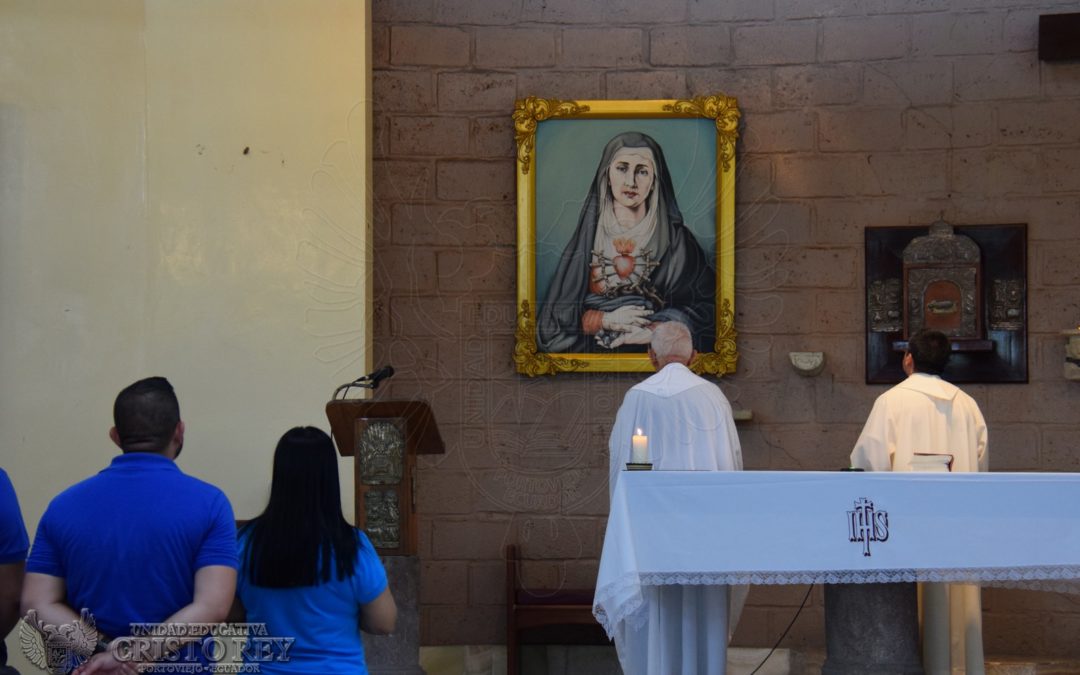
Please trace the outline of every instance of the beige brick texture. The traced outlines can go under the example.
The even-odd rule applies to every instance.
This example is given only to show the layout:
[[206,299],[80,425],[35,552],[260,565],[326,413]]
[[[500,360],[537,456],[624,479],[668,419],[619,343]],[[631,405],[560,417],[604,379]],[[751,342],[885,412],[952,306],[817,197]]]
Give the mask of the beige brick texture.
[[505,293],[513,287],[515,279],[513,262],[516,258],[513,249],[479,248],[481,249],[459,249],[439,252],[437,263],[439,285],[441,289],[450,293],[479,293],[486,292]]
[[734,56],[739,65],[771,65],[813,63],[816,59],[818,32],[817,26],[813,21],[788,24],[747,26],[735,28],[733,39]]
[[649,61],[654,66],[708,66],[724,64],[730,61],[730,39],[727,26],[721,25],[698,25],[654,28],[649,34]]
[[835,19],[824,24],[822,38],[822,59],[828,61],[870,61],[897,58],[907,55],[910,49],[909,38],[910,24],[905,17],[898,15],[876,17],[864,17]]
[[819,130],[819,147],[822,151],[897,150],[902,146],[904,134],[902,123],[902,114],[894,108],[885,109],[861,109],[838,111],[825,110],[818,114]]
[[863,72],[862,68],[848,65],[812,65],[805,65],[780,67],[774,70],[775,86],[774,104],[779,108],[794,107],[821,106],[853,103],[859,97]]
[[374,162],[373,193],[377,210],[401,201],[421,200],[434,196],[434,167],[430,162],[399,160],[381,160],[377,157]]
[[776,18],[781,19],[811,19],[841,17],[852,15],[860,15],[866,13],[866,2],[862,0],[817,0],[811,3],[801,0],[776,0]]
[[954,97],[952,63],[939,60],[905,60],[900,61],[884,61],[867,64],[864,71],[863,101],[868,105],[919,106],[950,103]]
[[585,25],[605,25],[619,22],[624,16],[613,16],[614,12],[605,7],[606,3],[602,0],[523,0],[522,21],[537,22],[556,24]]
[[469,121],[463,118],[437,117],[406,117],[400,116],[393,118],[390,128],[390,153],[397,156],[414,156],[418,155],[441,156],[462,154],[467,150],[469,137],[468,129]]
[[461,562],[441,562],[436,561],[422,563],[420,577],[421,582],[420,597],[420,603],[438,605],[458,605],[465,604],[468,598],[468,564]]
[[395,66],[462,66],[468,64],[470,47],[470,33],[460,29],[449,27],[404,25],[391,28],[390,35],[390,61]]
[[503,201],[511,198],[514,193],[514,164],[513,160],[497,161],[449,160],[439,160],[437,165],[436,190],[437,196],[441,199],[449,201],[488,200],[495,201]]
[[515,156],[513,123],[511,119],[501,116],[474,119],[471,123],[469,133],[470,151],[473,156],[494,158],[498,157],[510,158]]
[[410,71],[402,72],[391,72],[384,71],[373,74],[373,106],[376,112],[394,111],[424,113],[430,111],[434,104],[434,79],[431,73]]
[[1080,129],[1075,122],[1080,113],[1080,105],[1075,101],[1065,101],[1037,104],[1026,102],[1011,102],[998,105],[998,123],[1002,144],[1030,145],[1046,143],[1053,144],[1080,144]]
[[743,146],[747,152],[762,153],[781,153],[813,150],[815,145],[814,116],[804,111],[787,111],[775,113],[764,113],[756,117],[760,121],[753,129],[746,132],[743,137]]
[[692,22],[707,21],[737,21],[741,22],[767,20],[772,19],[774,15],[772,3],[760,2],[760,0],[728,0],[724,2],[689,2],[689,18]]
[[645,70],[635,73],[613,72],[604,75],[608,98],[683,98],[689,95],[686,75],[680,72],[653,70]]
[[644,62],[645,32],[634,28],[592,29],[585,28],[573,29],[568,28],[562,31],[562,53],[560,63],[564,63],[572,67],[640,67]]
[[[435,12],[434,21],[441,24],[456,25],[503,25],[517,23],[523,19],[519,2],[493,2],[489,0],[438,0],[435,4]],[[397,0],[389,0],[387,4],[392,4]]]
[[795,202],[763,201],[741,203],[737,205],[736,244],[737,248],[760,243],[768,243],[784,245],[804,245],[814,240],[811,232],[812,220],[812,212],[809,204]]
[[915,16],[912,21],[912,55],[918,57],[931,56],[971,54],[992,54],[1002,51],[1003,43],[1003,32],[1005,15],[999,12],[968,12],[970,13],[944,15],[940,14]]
[[[523,579],[534,587],[588,587],[595,582],[608,511],[608,436],[622,397],[644,374],[580,373],[528,379],[513,368],[518,326],[518,214],[514,101],[532,95],[564,100],[685,98],[720,92],[738,98],[742,115],[736,147],[735,316],[739,361],[736,372],[716,381],[736,409],[752,410],[753,419],[738,425],[747,470],[834,470],[844,465],[874,400],[887,386],[866,384],[865,241],[867,227],[925,226],[941,218],[958,225],[1027,225],[1027,383],[965,385],[988,418],[993,471],[1080,472],[1080,387],[1062,377],[1064,341],[1059,332],[1080,322],[1080,70],[1075,63],[1037,59],[1038,15],[1080,11],[1078,0],[507,0],[372,0],[373,124],[374,356],[398,369],[379,396],[431,402],[447,452],[418,458],[417,493],[422,644],[500,644],[504,639],[503,547],[513,541],[524,549]],[[1079,657],[1080,602],[1059,595],[987,590],[984,594],[984,642],[991,657]],[[734,638],[738,646],[767,647],[785,629],[805,589],[754,587]],[[824,651],[822,593],[817,587],[783,647]],[[792,351],[823,351],[826,370],[815,378],[800,377],[789,364]],[[324,262],[341,237],[330,235],[300,249],[299,265]],[[335,285],[356,286],[355,254],[324,266]],[[304,225],[349,221],[349,214],[311,214]],[[579,159],[592,172],[596,157]]]
[[517,79],[516,99],[531,96],[547,98],[578,100],[596,99],[601,97],[603,72],[584,72],[553,70],[532,70],[519,73]]
[[448,111],[469,111],[482,112],[494,109],[512,109],[516,93],[516,81],[513,75],[498,72],[484,73],[469,73],[454,72],[440,74],[437,81],[439,110]]
[[722,93],[737,98],[740,109],[744,112],[769,109],[772,95],[769,83],[751,72],[730,68],[708,68],[688,68],[686,72],[688,89],[693,92]]
[[904,114],[904,133],[903,148],[908,149],[942,149],[976,147],[986,147],[995,140],[995,132],[993,118],[993,110],[977,105],[958,105],[949,107],[938,106],[908,109]]
[[372,6],[372,20],[377,23],[381,22],[385,23],[398,21],[415,22],[429,22],[435,19],[434,8],[434,0],[396,0],[392,2],[375,2]]
[[555,30],[548,29],[487,28],[476,30],[475,64],[482,67],[506,68],[511,67],[549,67],[555,65]]
[[954,59],[954,96],[961,101],[983,101],[1027,98],[1037,96],[1039,92],[1038,63],[1028,54],[1001,54],[997,55],[963,57]]

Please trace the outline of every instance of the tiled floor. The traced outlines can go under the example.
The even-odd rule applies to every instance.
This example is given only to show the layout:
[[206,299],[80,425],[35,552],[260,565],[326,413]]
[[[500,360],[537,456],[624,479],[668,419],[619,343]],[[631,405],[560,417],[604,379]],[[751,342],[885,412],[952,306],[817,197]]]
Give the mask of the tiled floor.
[[[551,646],[547,647],[524,647],[522,675],[621,675],[613,647],[569,647]],[[504,675],[506,671],[505,650],[501,645],[464,647],[421,647],[421,664],[429,675]],[[986,675],[1080,675],[1080,661],[1031,660],[1022,658],[988,657],[986,663]],[[756,675],[820,675],[824,653],[800,653],[778,649],[758,671]],[[729,664],[728,675],[747,675],[760,664],[768,653],[768,649],[734,648],[729,651]]]
[[1080,675],[1080,661],[1026,661],[1022,659],[987,660],[987,675]]
[[[622,675],[613,647],[601,647],[525,646],[523,650],[522,675]],[[420,662],[429,675],[504,675],[506,671],[505,650],[502,646],[481,646],[477,647],[421,647]],[[777,650],[758,671],[756,675],[811,675],[800,664],[800,656],[787,650]],[[728,675],[746,675],[760,665],[768,653],[768,649],[730,649]]]

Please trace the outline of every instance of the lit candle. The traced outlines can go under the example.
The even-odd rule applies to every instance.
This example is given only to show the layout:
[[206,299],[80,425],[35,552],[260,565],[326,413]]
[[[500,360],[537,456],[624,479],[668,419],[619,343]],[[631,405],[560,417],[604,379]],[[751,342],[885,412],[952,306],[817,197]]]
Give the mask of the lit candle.
[[642,429],[638,428],[632,438],[632,442],[631,463],[640,464],[648,463],[648,454],[647,450],[648,442],[647,436],[643,435]]

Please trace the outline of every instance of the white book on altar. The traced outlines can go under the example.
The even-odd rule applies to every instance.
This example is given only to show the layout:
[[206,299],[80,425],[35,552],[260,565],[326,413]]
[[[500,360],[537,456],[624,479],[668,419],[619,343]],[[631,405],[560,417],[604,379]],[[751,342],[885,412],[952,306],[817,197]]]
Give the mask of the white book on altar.
[[914,453],[909,465],[912,472],[950,472],[953,459],[952,454],[920,453]]

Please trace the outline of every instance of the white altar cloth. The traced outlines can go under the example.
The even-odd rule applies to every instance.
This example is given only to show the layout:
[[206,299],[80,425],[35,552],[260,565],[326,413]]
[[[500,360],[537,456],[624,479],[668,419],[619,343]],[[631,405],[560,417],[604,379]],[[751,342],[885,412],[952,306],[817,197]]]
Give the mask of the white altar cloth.
[[1078,592],[1080,584],[1080,474],[1006,473],[714,472],[623,472],[614,490],[599,570],[593,612],[611,638],[621,622],[639,625],[648,620],[647,587],[669,585],[863,583],[912,581],[965,582]]

